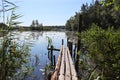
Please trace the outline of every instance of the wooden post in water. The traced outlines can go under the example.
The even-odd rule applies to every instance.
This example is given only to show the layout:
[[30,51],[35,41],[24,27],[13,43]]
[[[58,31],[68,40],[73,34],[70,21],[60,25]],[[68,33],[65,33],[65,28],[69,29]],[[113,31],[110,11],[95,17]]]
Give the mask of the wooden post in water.
[[80,51],[81,45],[81,33],[82,21],[82,16],[83,15],[79,14],[79,22],[78,31],[80,34],[78,38],[77,48],[77,52],[75,65],[76,70],[78,73],[79,67],[79,61],[80,55],[77,53]]
[[48,60],[49,58],[49,49],[48,51]]
[[76,44],[77,45],[75,42],[74,52],[73,57],[75,62],[76,51],[76,46],[77,48]]
[[68,42],[69,38],[67,36],[67,45],[68,47]]
[[54,56],[54,66],[56,66],[55,55]]
[[62,39],[62,45],[64,45],[64,39]]
[[53,65],[53,45],[51,45],[51,53],[50,57],[51,61],[51,65]]
[[70,41],[68,41],[68,47],[70,51],[71,57],[72,55],[72,42]]

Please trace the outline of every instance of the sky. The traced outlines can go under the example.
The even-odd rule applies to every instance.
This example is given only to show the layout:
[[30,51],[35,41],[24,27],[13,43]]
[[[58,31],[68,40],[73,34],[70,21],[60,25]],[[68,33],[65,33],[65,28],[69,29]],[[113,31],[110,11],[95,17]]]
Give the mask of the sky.
[[75,12],[79,12],[81,8],[82,4],[84,4],[88,3],[88,4],[92,2],[92,0],[11,0],[11,1],[16,3],[17,6],[18,4],[19,8],[17,10],[18,13],[23,15],[24,16],[20,18],[19,21],[24,22],[20,25],[28,26],[31,25],[32,21],[33,20],[37,20],[44,25],[65,25],[66,22],[70,17],[75,15]]

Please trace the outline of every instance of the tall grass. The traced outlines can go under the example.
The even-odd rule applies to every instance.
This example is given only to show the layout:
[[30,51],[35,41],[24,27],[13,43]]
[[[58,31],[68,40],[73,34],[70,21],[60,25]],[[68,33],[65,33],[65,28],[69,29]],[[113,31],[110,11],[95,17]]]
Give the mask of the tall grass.
[[[31,73],[32,67],[31,68],[28,64],[30,55],[29,52],[29,48],[26,44],[26,43],[21,44],[21,45],[14,40],[16,39],[12,36],[16,35],[14,34],[11,32],[10,33],[10,28],[13,27],[14,27],[20,23],[22,23],[15,20],[21,17],[21,15],[18,15],[15,13],[17,6],[13,3],[6,0],[1,0],[2,4],[2,9],[1,13],[3,13],[2,16],[3,20],[2,24],[5,24],[1,26],[2,28],[0,29],[0,33],[2,33],[3,34],[1,38],[0,39],[0,80],[19,80],[24,79],[27,75]],[[11,13],[11,15],[6,17],[6,13]],[[7,34],[5,36],[5,33],[9,33]]]

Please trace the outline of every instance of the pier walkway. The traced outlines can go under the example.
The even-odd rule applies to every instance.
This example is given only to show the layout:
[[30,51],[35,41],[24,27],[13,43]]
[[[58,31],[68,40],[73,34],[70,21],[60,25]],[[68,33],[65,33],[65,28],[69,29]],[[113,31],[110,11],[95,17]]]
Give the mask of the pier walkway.
[[54,72],[51,77],[51,80],[78,80],[76,71],[71,57],[70,52],[67,46],[66,48],[63,44],[60,50],[57,62],[55,68]]

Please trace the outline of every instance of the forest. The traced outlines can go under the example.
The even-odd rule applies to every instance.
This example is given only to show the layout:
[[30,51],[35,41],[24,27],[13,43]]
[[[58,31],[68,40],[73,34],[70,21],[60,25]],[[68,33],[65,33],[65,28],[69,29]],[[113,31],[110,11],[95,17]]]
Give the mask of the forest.
[[118,0],[100,0],[102,1],[97,0],[96,1],[90,4],[83,4],[80,10],[80,12],[75,12],[77,13],[73,16],[69,18],[71,19],[67,20],[66,25],[66,29],[69,30],[77,30],[79,15],[80,14],[82,14],[83,19],[83,23],[82,30],[85,30],[90,28],[92,24],[93,23],[94,23],[104,29],[107,29],[108,27],[112,27],[113,25],[114,29],[118,29],[120,25],[120,1]]

